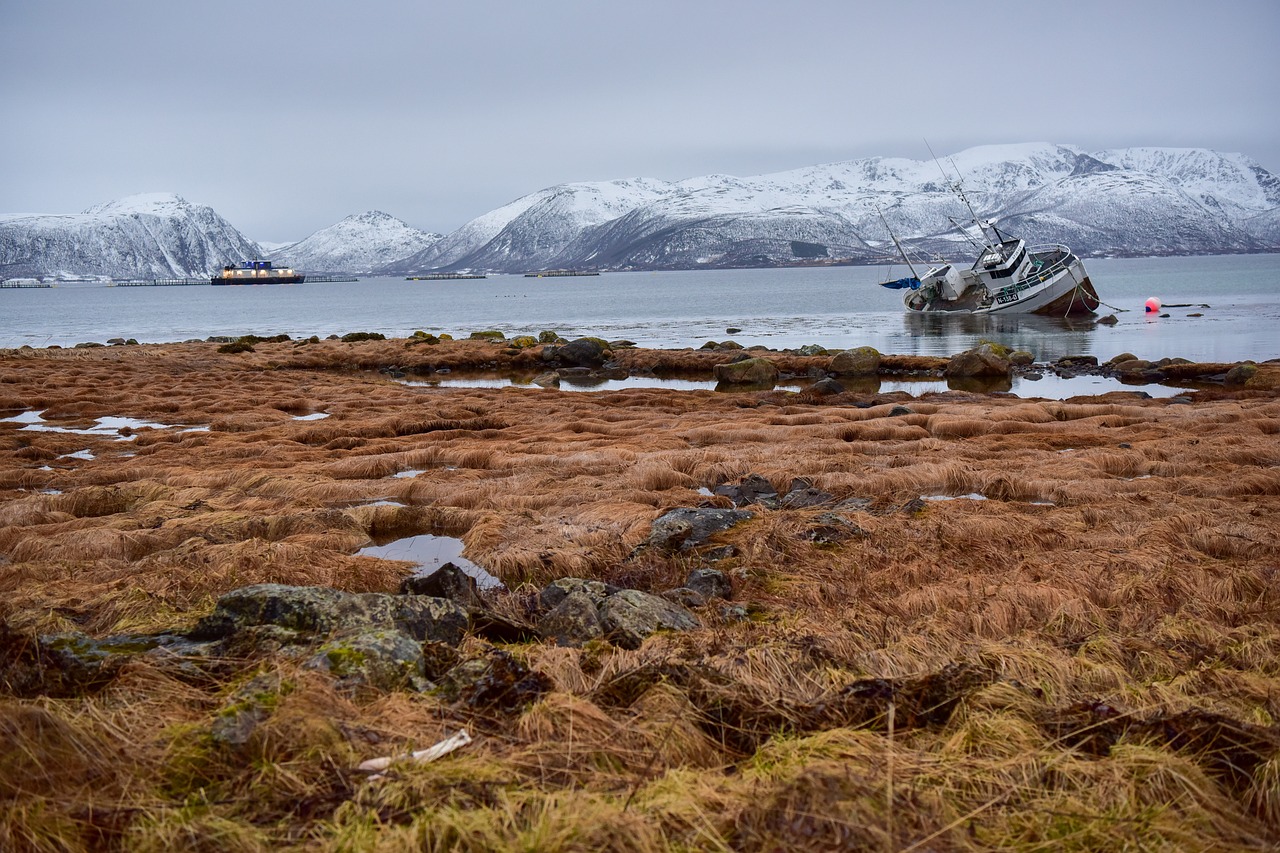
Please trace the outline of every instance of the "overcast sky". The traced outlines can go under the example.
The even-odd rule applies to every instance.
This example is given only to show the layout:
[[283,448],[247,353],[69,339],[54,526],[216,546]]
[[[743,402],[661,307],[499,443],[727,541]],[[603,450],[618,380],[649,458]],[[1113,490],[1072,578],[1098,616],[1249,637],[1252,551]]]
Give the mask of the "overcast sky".
[[1079,145],[1088,150],[1145,145],[1210,148],[1247,153],[1280,175],[1280,0],[1108,0],[963,2],[816,0],[648,0],[644,2],[359,0],[0,0],[0,211],[66,213],[134,193],[168,191],[211,206],[253,240],[297,240],[352,213],[380,209],[423,229],[444,232],[519,196],[556,183],[642,176],[672,180],[712,173],[751,175],[868,156],[928,157],[926,138],[940,156],[978,144],[1041,141]]

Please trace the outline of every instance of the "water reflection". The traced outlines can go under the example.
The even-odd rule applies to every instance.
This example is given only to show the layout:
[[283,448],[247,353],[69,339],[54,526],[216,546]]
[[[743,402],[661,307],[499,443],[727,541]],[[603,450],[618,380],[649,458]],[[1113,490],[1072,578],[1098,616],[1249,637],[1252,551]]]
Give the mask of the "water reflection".
[[1097,330],[1096,318],[1059,318],[1034,315],[979,315],[956,313],[903,314],[904,329],[909,337],[928,340],[928,346],[916,346],[920,352],[931,349],[940,355],[950,355],[970,349],[983,340],[994,340],[1011,349],[1030,351],[1038,361],[1052,361],[1067,355],[1077,355],[1091,352],[1094,334]]

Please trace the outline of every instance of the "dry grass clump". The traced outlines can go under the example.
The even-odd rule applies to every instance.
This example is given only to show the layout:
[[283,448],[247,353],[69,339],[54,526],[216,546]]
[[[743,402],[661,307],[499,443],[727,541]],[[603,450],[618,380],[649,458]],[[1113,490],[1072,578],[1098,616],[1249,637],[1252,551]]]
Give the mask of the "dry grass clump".
[[[43,410],[66,426],[118,414],[174,425],[119,442],[115,436],[25,432],[0,424],[0,850],[696,849],[1273,849],[1280,841],[1280,452],[1280,405],[1269,391],[1198,393],[1192,406],[1122,397],[1061,403],[954,394],[860,408],[793,395],[411,388],[348,367],[537,367],[534,354],[471,341],[436,345],[375,342],[271,343],[232,358],[205,344],[0,354],[0,407]],[[205,662],[138,656],[92,690],[59,698],[4,679],[38,633],[184,630],[226,592],[252,583],[318,584],[350,591],[393,591],[408,564],[354,555],[370,539],[425,533],[460,537],[470,558],[507,582],[501,612],[524,618],[532,592],[554,578],[578,575],[658,591],[682,584],[691,569],[713,566],[729,574],[740,611],[701,608],[702,631],[652,637],[637,650],[527,642],[504,648],[546,677],[551,690],[520,709],[479,708],[438,693],[349,694],[293,657]],[[818,506],[768,510],[690,552],[637,551],[655,518],[672,507],[730,505],[701,491],[751,474],[784,493],[800,477],[832,497]],[[476,741],[432,766],[397,766],[377,783],[352,770],[361,759],[421,749],[465,726]],[[654,370],[705,370],[728,353],[623,350],[618,357]],[[251,708],[255,721],[243,738],[226,739],[227,720]],[[459,651],[465,659],[491,654],[489,643],[470,636]],[[804,359],[777,356],[780,368],[804,372]]]

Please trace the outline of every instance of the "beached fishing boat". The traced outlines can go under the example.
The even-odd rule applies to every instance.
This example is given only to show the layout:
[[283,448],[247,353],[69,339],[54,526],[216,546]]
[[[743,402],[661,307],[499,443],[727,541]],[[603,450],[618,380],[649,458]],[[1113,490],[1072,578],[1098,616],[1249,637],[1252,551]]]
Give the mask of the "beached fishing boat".
[[883,283],[885,287],[904,290],[903,305],[911,312],[960,312],[994,314],[1012,314],[1031,313],[1050,316],[1070,316],[1094,313],[1101,302],[1080,258],[1067,247],[1060,245],[1028,247],[1023,239],[1004,235],[990,225],[983,227],[983,234],[989,228],[998,239],[987,244],[971,267],[965,270],[949,262],[933,267],[917,277],[913,266],[911,276]]
[[[959,312],[975,314],[1033,314],[1062,317],[1091,314],[1102,304],[1080,258],[1064,245],[1028,247],[1024,240],[1001,232],[993,221],[980,219],[968,201],[957,170],[952,189],[968,211],[977,236],[963,227],[960,232],[980,251],[977,259],[968,270],[944,261],[919,276],[902,244],[881,213],[881,218],[896,248],[911,272],[910,276],[881,283],[884,287],[904,290],[903,303],[908,312]],[[951,179],[939,163],[944,179]]]
[[216,285],[245,285],[303,283],[306,277],[288,268],[274,268],[270,260],[253,260],[244,262],[240,266],[226,265],[220,273],[212,277],[211,284]]

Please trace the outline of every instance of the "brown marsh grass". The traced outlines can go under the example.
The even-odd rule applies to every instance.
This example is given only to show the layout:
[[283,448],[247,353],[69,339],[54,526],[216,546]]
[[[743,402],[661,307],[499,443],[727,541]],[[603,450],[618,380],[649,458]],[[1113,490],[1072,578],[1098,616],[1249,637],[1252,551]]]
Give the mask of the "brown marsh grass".
[[[467,556],[503,579],[512,591],[498,606],[517,616],[540,585],[568,574],[663,590],[706,564],[726,571],[748,616],[702,608],[702,631],[653,637],[637,650],[527,643],[506,647],[555,686],[531,706],[508,713],[469,708],[437,694],[350,695],[290,658],[223,662],[215,675],[193,680],[184,662],[138,657],[99,691],[60,699],[4,687],[0,697],[0,850],[303,849],[319,850],[1274,849],[1280,838],[1280,404],[1272,391],[1198,392],[1191,406],[1121,395],[1056,403],[947,393],[909,401],[910,415],[847,394],[821,402],[781,392],[723,394],[645,390],[603,393],[407,387],[349,367],[536,368],[535,355],[477,341],[433,346],[388,342],[258,345],[255,353],[220,355],[212,344],[0,353],[0,405],[71,426],[116,414],[176,425],[117,437],[28,431],[0,423],[0,660],[36,633],[181,630],[209,611],[218,595],[251,583],[319,584],[351,591],[393,591],[408,566],[354,554],[374,536],[430,532],[462,538]],[[834,496],[829,506],[755,511],[754,519],[714,538],[734,554],[709,565],[700,554],[634,554],[657,516],[671,507],[729,504],[697,491],[759,474],[783,491],[801,477]],[[476,742],[432,766],[401,768],[374,784],[352,770],[361,759],[424,747],[465,726]],[[250,742],[234,748],[211,737],[218,715],[236,707],[251,684],[269,709]],[[731,353],[618,351],[633,368],[703,372]],[[845,539],[814,538],[835,513],[849,525]],[[804,373],[810,361],[771,353],[782,369]],[[489,644],[471,636],[463,656],[486,655]]]

